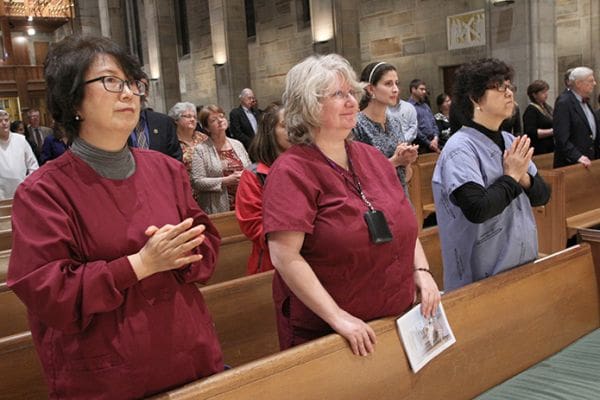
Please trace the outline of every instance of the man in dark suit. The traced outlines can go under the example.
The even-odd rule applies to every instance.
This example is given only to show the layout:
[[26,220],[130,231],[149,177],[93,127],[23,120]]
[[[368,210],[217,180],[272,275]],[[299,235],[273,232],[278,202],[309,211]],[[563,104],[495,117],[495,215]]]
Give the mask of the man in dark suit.
[[590,166],[592,160],[600,157],[600,122],[596,117],[589,103],[589,97],[592,93],[596,84],[592,70],[586,67],[577,67],[570,73],[570,89],[562,93],[556,103],[553,116],[553,124],[555,148],[554,157],[554,168],[580,163],[586,167]]
[[256,99],[252,90],[248,88],[242,90],[239,96],[240,100],[240,106],[231,110],[229,118],[230,125],[229,130],[231,137],[240,141],[247,150],[256,133],[259,118],[259,114],[255,107],[256,103]]
[[52,129],[48,127],[40,125],[40,111],[36,109],[32,108],[27,111],[28,122],[29,122],[26,128],[27,132],[26,136],[34,145],[34,153],[36,158],[40,163],[40,156],[42,152],[43,143],[46,137],[52,135]]
[[148,109],[145,109],[140,112],[140,119],[136,127],[128,139],[128,145],[133,147],[146,148],[157,151],[172,157],[180,161],[182,160],[182,151],[178,139],[176,131],[176,126],[173,120],[167,115],[155,112]]

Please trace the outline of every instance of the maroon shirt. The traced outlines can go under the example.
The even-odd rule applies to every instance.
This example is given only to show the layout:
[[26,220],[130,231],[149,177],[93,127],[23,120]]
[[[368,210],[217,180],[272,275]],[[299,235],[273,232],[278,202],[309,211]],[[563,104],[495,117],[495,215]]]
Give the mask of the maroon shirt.
[[[13,204],[13,243],[7,283],[27,306],[31,331],[46,377],[51,398],[100,398],[105,399],[140,398],[223,370],[222,356],[212,321],[203,299],[194,282],[205,282],[213,273],[220,239],[216,230],[192,198],[189,178],[182,164],[157,152],[133,149],[136,165],[136,172],[125,180],[104,179],[84,162],[70,152],[31,175],[17,190]],[[138,281],[126,256],[138,252],[147,240],[144,230],[150,225],[176,224],[188,217],[206,225],[206,241],[195,250],[205,256],[202,261],[177,270],[159,273]]]
[[[350,142],[348,148],[354,170],[360,181],[364,194],[376,209],[384,212],[394,240],[383,244],[372,244],[364,217],[367,207],[350,184],[352,178],[348,172],[334,169],[315,146],[296,145],[281,155],[274,164],[265,185],[263,214],[265,233],[280,231],[293,231],[306,233],[301,253],[324,287],[342,309],[359,318],[366,321],[386,316],[399,315],[412,305],[414,297],[414,251],[417,234],[416,219],[391,163],[376,148],[357,142]],[[281,348],[287,348],[332,332],[326,323],[303,304],[287,287],[277,272],[273,284],[274,298],[277,311]]]

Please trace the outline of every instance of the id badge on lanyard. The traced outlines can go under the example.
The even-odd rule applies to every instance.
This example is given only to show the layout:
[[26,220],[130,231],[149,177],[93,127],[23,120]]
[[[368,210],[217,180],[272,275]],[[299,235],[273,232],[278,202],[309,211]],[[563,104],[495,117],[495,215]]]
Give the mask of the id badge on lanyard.
[[354,181],[350,182],[344,174],[340,167],[331,160],[315,146],[324,157],[332,168],[342,175],[342,176],[350,185],[368,208],[364,215],[364,218],[368,228],[371,242],[378,244],[389,242],[391,241],[393,237],[385,216],[383,212],[375,209],[365,195],[357,175],[355,174],[347,144],[346,145],[346,150],[350,172]]

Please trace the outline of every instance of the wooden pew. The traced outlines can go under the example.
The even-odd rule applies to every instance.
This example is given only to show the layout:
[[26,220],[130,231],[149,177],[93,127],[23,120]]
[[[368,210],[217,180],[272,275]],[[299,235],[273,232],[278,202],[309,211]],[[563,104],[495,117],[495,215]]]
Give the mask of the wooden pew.
[[3,205],[0,205],[0,216],[10,216],[12,212],[12,204],[7,204]]
[[7,273],[9,257],[10,257],[10,250],[3,250],[5,251],[0,251],[0,282],[5,282]]
[[542,260],[487,279],[446,294],[443,299],[447,315],[458,342],[439,356],[417,374],[412,374],[392,317],[370,323],[378,337],[376,353],[368,357],[353,357],[344,339],[337,335],[332,335],[197,382],[155,397],[155,399],[280,399],[284,398],[307,399],[323,398],[331,400],[342,399],[470,399],[551,355],[600,326],[599,296],[595,270],[589,245],[583,244]]
[[443,281],[443,262],[441,250],[441,244],[439,234],[439,228],[436,226],[423,229],[419,235],[419,238],[426,254],[434,279],[438,286],[439,290],[443,290],[444,286]]
[[34,348],[33,349],[31,334],[28,332],[23,332],[12,336],[0,338],[0,377],[0,399],[47,399],[48,395],[46,386],[42,372],[42,368]]
[[10,230],[4,230],[0,231],[0,251],[7,250],[11,249],[12,241],[12,231]]
[[[221,213],[209,215],[210,220],[215,226],[223,239],[230,237],[235,237],[242,234],[235,215],[235,212],[229,212]],[[10,212],[11,206],[0,207],[0,231],[11,231],[11,225],[10,220],[11,216]],[[8,213],[4,214],[3,215],[3,210]]]
[[219,213],[209,215],[210,220],[215,226],[219,232],[222,238],[239,235],[242,234],[234,211],[227,212]]
[[11,221],[11,216],[0,216],[0,230],[11,230],[12,226]]
[[222,238],[217,263],[214,274],[207,283],[208,285],[227,281],[247,275],[247,262],[252,250],[252,242],[242,234]]
[[[238,366],[277,352],[279,350],[271,285],[273,271],[263,273],[201,288],[201,290],[214,321],[224,354],[225,362],[232,366]],[[14,335],[11,340],[5,339],[4,344],[5,352],[10,350],[14,357],[19,352],[23,353],[23,359],[29,359],[36,353],[27,331],[28,327],[25,307],[11,291],[6,288],[3,293],[0,289],[0,315],[9,316],[0,321],[0,336]],[[420,237],[428,258],[433,274],[442,288],[441,252],[436,227],[424,229]],[[20,372],[25,377],[21,380],[15,377],[13,390],[17,393],[21,393],[33,384],[36,376],[38,380],[34,391],[43,393],[44,384],[39,365],[30,362],[29,369],[23,367]],[[4,364],[4,357],[0,351],[0,372]],[[26,347],[26,338],[30,339]]]
[[535,214],[538,231],[539,252],[548,254],[564,249],[569,238],[575,235],[578,229],[585,228],[600,224],[600,197],[598,193],[600,186],[600,160],[593,160],[590,168],[585,168],[580,164],[549,170],[541,170],[540,174],[552,189],[552,196],[548,204],[535,210]]
[[3,206],[12,205],[13,200],[12,198],[10,199],[6,199],[0,200],[0,206]]
[[[213,318],[222,348],[225,363],[235,367],[279,351],[278,339],[275,318],[275,311],[272,300],[272,281],[273,271],[263,273],[213,285],[200,289]],[[10,382],[0,384],[0,393],[10,393],[16,398],[21,398],[31,390],[40,396],[25,396],[29,398],[44,398],[45,388],[43,377],[30,334],[27,330],[24,306],[11,291],[0,293],[0,316],[13,322],[16,329],[12,335],[0,339],[0,373],[2,377],[11,376]],[[12,368],[6,363],[13,363],[15,359],[22,359],[19,369],[6,374]]]
[[538,170],[549,170],[553,169],[553,165],[554,153],[548,153],[544,154],[533,156],[532,160],[536,166]]
[[[246,307],[245,302],[250,300],[235,298],[245,292],[265,296],[255,301],[264,302],[271,302],[271,288],[265,291],[254,289],[256,284],[251,277],[244,277],[246,269],[245,260],[240,267],[236,268],[221,263],[221,257],[214,274],[222,274],[209,280],[209,284],[201,289],[204,296],[215,296],[206,299],[213,314],[221,316],[233,311],[223,310],[219,307],[211,308],[210,304],[217,304],[219,295],[224,295],[229,291],[235,291],[235,295],[228,294],[233,300],[227,303],[226,308],[230,306],[242,312]],[[0,316],[10,316],[10,318],[0,318],[0,337],[11,335],[28,330],[28,326],[25,307],[6,285],[0,287]],[[419,236],[429,263],[433,276],[440,290],[443,290],[443,273],[441,247],[438,231],[438,227],[431,227],[423,230]],[[225,274],[237,269],[244,272],[225,280]],[[267,272],[264,279],[271,280],[272,272]],[[219,271],[219,266],[226,266],[230,268],[226,271]]]
[[435,211],[431,182],[436,163],[439,156],[437,153],[427,153],[420,155],[412,167],[413,171],[413,176],[409,184],[409,195],[415,210],[420,228],[424,219]]

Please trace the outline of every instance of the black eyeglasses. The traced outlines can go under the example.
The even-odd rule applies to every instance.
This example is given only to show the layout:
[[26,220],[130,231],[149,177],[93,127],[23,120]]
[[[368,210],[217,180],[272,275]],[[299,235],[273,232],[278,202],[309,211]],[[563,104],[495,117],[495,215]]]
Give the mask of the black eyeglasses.
[[141,96],[145,95],[147,90],[147,84],[141,80],[123,80],[117,77],[113,76],[103,76],[83,82],[85,84],[92,83],[98,81],[102,81],[104,87],[106,91],[114,93],[120,93],[124,90],[124,85],[127,84],[127,85],[134,95]]
[[500,92],[504,93],[508,90],[509,90],[514,93],[516,91],[516,87],[509,82],[498,82],[488,88],[491,89],[495,89]]

